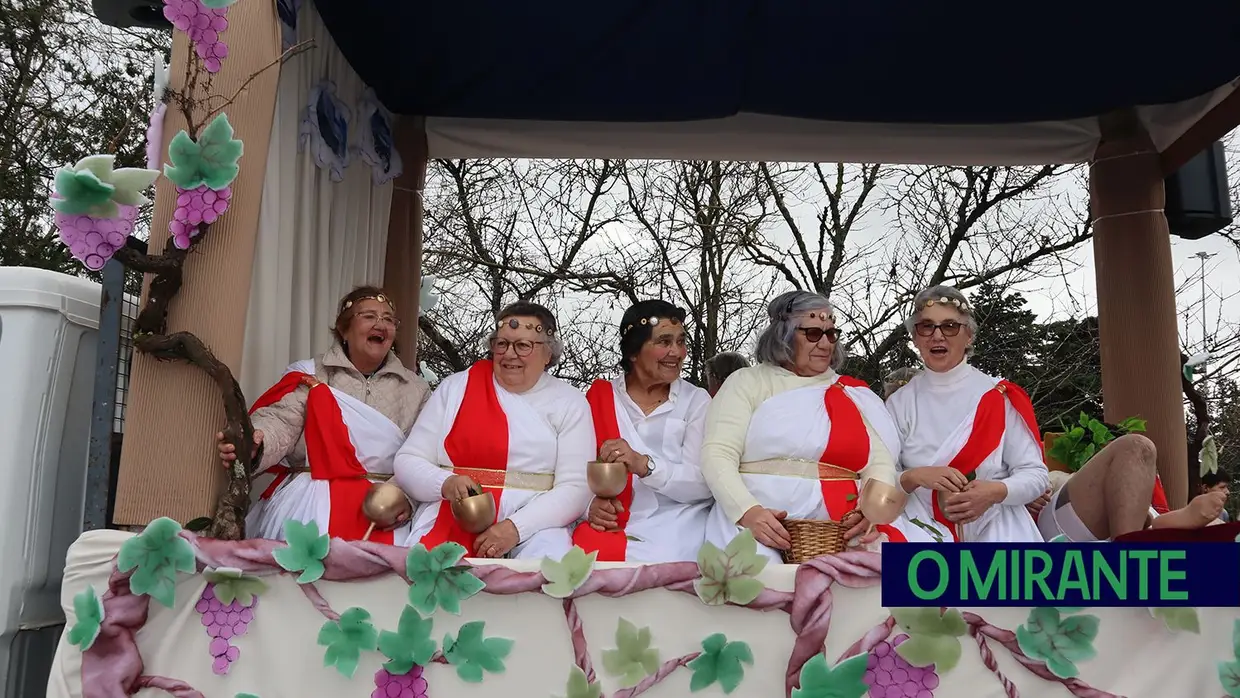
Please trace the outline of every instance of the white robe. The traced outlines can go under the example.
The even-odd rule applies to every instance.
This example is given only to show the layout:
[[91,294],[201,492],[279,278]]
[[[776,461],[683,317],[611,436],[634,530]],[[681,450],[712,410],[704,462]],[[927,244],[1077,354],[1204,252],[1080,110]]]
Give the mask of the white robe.
[[[497,522],[508,518],[516,527],[521,540],[508,557],[523,558],[561,557],[572,546],[568,526],[579,518],[591,498],[585,477],[586,464],[594,458],[594,433],[588,404],[582,392],[546,373],[532,389],[520,394],[509,392],[496,380],[495,391],[508,423],[508,471],[554,474],[554,487],[544,492],[506,488],[500,498]],[[475,467],[471,463],[453,464],[444,446],[464,398],[469,370],[445,378],[433,393],[395,459],[395,481],[412,497],[423,504],[414,517],[411,541],[415,543],[432,530],[442,504],[442,485],[453,473],[442,466]]]
[[[999,384],[999,379],[987,375],[963,362],[944,374],[925,370],[890,397],[887,405],[902,438],[900,465],[902,471],[924,466],[947,466],[965,444],[970,434],[980,398]],[[963,541],[968,542],[1041,542],[1043,538],[1025,506],[1044,493],[1049,481],[1040,440],[1036,439],[1006,396],[1004,432],[998,448],[984,459],[976,471],[976,479],[1005,483],[1008,492],[1004,501],[989,508],[980,519],[962,527]],[[934,492],[920,488],[909,496],[916,497],[927,511],[931,508]],[[948,534],[943,540],[949,542],[953,539]]]

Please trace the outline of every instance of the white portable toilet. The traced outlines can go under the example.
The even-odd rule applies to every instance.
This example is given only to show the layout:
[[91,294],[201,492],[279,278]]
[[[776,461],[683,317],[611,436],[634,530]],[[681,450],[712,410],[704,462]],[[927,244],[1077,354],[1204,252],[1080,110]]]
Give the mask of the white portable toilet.
[[101,286],[88,280],[35,268],[0,267],[0,510],[4,525],[0,529],[0,682],[6,698],[43,695],[47,672],[65,621],[60,607],[60,590],[67,548],[81,533],[96,362]]

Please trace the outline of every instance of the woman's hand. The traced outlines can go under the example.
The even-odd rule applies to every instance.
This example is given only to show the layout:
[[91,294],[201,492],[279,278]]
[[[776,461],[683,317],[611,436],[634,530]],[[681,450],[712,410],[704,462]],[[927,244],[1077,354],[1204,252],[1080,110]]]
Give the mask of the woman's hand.
[[1003,501],[1007,494],[1007,487],[1000,482],[976,480],[969,483],[963,491],[949,495],[945,498],[944,513],[949,521],[960,525],[971,523],[981,517],[990,507]]
[[[225,441],[225,436],[223,432],[217,432],[217,448],[221,462],[226,469],[236,460],[235,446],[231,443]],[[251,459],[253,459],[257,453],[258,449],[263,443],[264,435],[260,429],[253,430],[253,448],[251,454]]]
[[1051,500],[1052,492],[1052,488],[1048,487],[1039,497],[1032,502],[1025,506],[1036,522],[1041,512]]
[[851,547],[865,546],[877,540],[880,533],[859,510],[853,510],[842,517],[841,523],[850,527],[845,534],[846,544]]
[[916,487],[943,492],[956,493],[964,491],[969,482],[966,476],[957,469],[947,466],[928,466],[914,468],[901,474],[901,484],[910,483]]
[[604,442],[601,446],[599,452],[599,459],[605,462],[620,462],[624,464],[629,472],[639,477],[645,477],[649,472],[649,456],[635,452],[624,439],[612,439]]
[[484,558],[499,558],[508,554],[519,542],[519,535],[516,526],[510,520],[506,519],[494,524],[476,537],[474,547],[476,556]]
[[751,531],[758,542],[766,546],[779,550],[788,550],[791,546],[791,536],[781,522],[787,515],[787,511],[780,511],[766,508],[759,505],[755,505],[746,511],[738,522],[739,525]]
[[589,507],[587,520],[592,529],[599,531],[607,531],[618,530],[618,515],[625,510],[623,506],[617,499],[595,497]]
[[462,475],[453,475],[443,482],[441,489],[441,494],[444,500],[451,501],[458,501],[471,496],[480,491],[481,487],[469,477]]

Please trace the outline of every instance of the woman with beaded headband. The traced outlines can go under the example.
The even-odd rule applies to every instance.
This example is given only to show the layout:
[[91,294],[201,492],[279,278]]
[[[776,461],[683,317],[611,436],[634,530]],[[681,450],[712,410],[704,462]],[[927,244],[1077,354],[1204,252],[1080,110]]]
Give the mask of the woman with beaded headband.
[[[380,288],[364,285],[343,296],[332,331],[333,344],[325,354],[289,365],[283,378],[256,401],[251,410],[256,447],[263,447],[258,472],[276,476],[246,519],[250,537],[283,540],[284,521],[316,522],[320,531],[345,540],[364,539],[371,524],[362,511],[362,504],[373,483],[391,478],[394,458],[431,393],[426,382],[403,365],[392,350],[398,324],[393,300]],[[405,545],[413,509],[412,504],[397,517],[397,529],[371,532],[370,541]],[[235,449],[220,432],[217,436],[221,458],[228,466],[235,458]]]
[[598,561],[655,563],[697,560],[712,496],[701,475],[699,462],[706,410],[710,400],[706,391],[680,378],[687,352],[684,327],[685,311],[661,300],[646,300],[631,306],[621,318],[619,347],[621,375],[611,380],[599,379],[588,389],[599,461],[623,463],[628,471],[628,485],[613,499],[594,498],[573,537],[574,543],[587,552],[598,552]]
[[[849,525],[847,536],[851,545],[870,543],[879,537],[857,507],[858,494],[867,481],[874,480],[895,488],[899,437],[880,399],[863,382],[837,374],[846,357],[832,306],[824,296],[800,290],[779,295],[768,306],[769,324],[758,337],[755,366],[734,372],[724,383],[708,409],[702,463],[704,476],[717,501],[707,522],[706,539],[722,549],[743,529],[751,530],[763,554],[778,562],[781,550],[789,550],[792,540],[782,521],[787,518],[839,521]],[[881,525],[878,530],[893,541],[931,539],[914,526]]]
[[[578,519],[590,500],[584,471],[595,452],[589,406],[579,390],[546,372],[563,354],[557,323],[548,308],[523,300],[501,310],[488,343],[490,355],[468,369],[443,379],[395,460],[397,483],[417,501],[432,502],[415,515],[413,539],[429,548],[450,541],[463,545],[471,557],[559,558],[571,548],[569,525]],[[454,519],[450,503],[484,491],[491,492],[496,502],[496,519],[488,529],[474,536]]]

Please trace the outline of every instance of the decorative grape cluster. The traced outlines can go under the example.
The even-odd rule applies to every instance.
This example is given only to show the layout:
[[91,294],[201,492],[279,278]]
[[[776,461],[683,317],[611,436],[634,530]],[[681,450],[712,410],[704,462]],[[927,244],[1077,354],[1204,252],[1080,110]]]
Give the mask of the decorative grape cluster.
[[208,583],[194,609],[201,614],[201,621],[212,639],[209,646],[210,653],[213,658],[212,671],[217,675],[226,675],[232,662],[239,658],[239,648],[231,644],[230,640],[244,634],[253,618],[253,613],[259,599],[255,595],[250,606],[243,606],[239,600],[234,599],[232,603],[225,605],[215,596],[213,584]]
[[74,258],[81,262],[85,267],[93,271],[101,270],[119,248],[124,246],[129,235],[134,227],[139,210],[134,206],[118,205],[118,216],[114,218],[98,218],[90,216],[56,213],[54,219],[62,240]]
[[220,70],[221,62],[228,54],[228,46],[219,39],[219,35],[227,29],[228,23],[225,15],[228,8],[207,8],[198,0],[164,0],[164,16],[176,29],[186,32],[195,46],[196,53],[203,62],[208,72],[215,73]]
[[876,646],[869,655],[864,681],[869,687],[869,698],[933,698],[933,690],[939,686],[939,678],[933,665],[922,668],[914,667],[895,652],[894,648],[908,639],[908,635],[901,634],[890,641],[884,641]]
[[204,184],[192,190],[177,189],[177,197],[176,208],[169,226],[174,245],[180,249],[188,249],[193,238],[199,234],[201,224],[212,224],[227,210],[232,193],[230,186],[216,192]]
[[374,676],[375,690],[371,693],[371,698],[427,698],[428,683],[423,676],[423,667],[415,665],[408,673],[401,675],[394,675],[381,668]]

